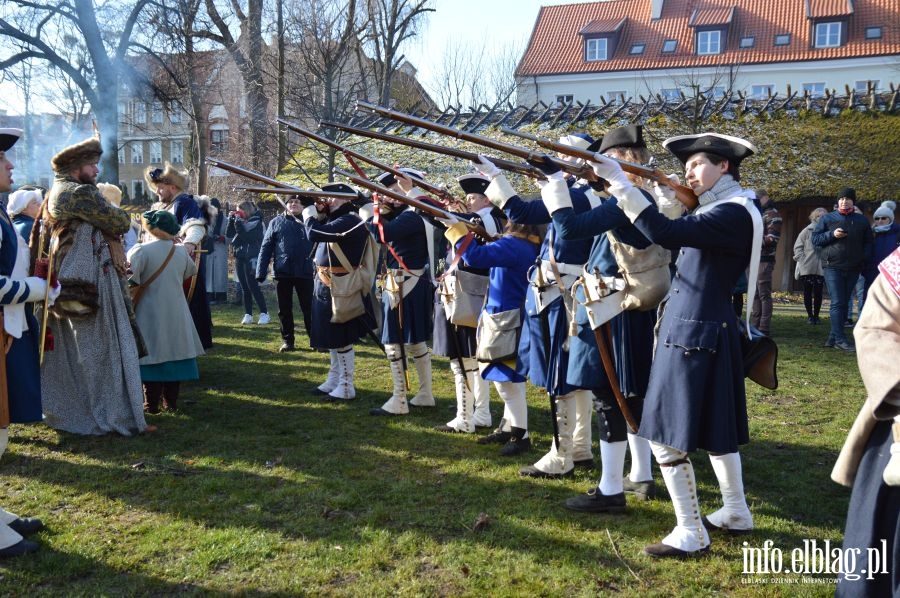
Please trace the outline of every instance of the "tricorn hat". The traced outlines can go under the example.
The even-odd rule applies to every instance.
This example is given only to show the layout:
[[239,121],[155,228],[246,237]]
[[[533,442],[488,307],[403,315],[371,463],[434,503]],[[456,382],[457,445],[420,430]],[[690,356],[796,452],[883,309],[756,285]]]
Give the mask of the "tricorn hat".
[[467,194],[474,193],[483,195],[490,184],[490,179],[480,174],[473,173],[461,176],[456,179],[462,189]]
[[150,166],[145,170],[144,177],[149,189],[155,194],[159,183],[171,184],[181,190],[186,189],[188,181],[187,175],[173,167],[169,162],[165,162],[164,168]]
[[356,194],[356,199],[364,199],[361,193],[356,189],[345,183],[337,182],[332,182],[321,186],[322,191],[338,193]]
[[5,152],[12,148],[12,146],[16,143],[23,133],[23,129],[13,128],[0,128],[0,152]]
[[[385,172],[378,176],[377,180],[375,181],[385,187],[390,187],[396,183],[396,178],[393,173]],[[425,173],[421,171],[410,168],[399,168],[398,170],[414,180],[417,179],[423,181],[425,180]]]
[[684,165],[692,155],[703,152],[714,154],[725,158],[737,165],[745,158],[755,153],[757,149],[753,144],[744,139],[732,136],[714,133],[702,133],[701,134],[674,136],[663,141],[663,146],[679,159]]
[[636,147],[641,148],[646,147],[643,137],[642,130],[642,125],[629,125],[613,129],[606,133],[602,138],[598,151],[600,153],[604,153],[610,149],[621,147],[625,148],[630,147]]
[[65,148],[51,158],[51,166],[54,172],[61,174],[66,173],[86,165],[98,163],[102,154],[102,149],[99,137],[95,136]]

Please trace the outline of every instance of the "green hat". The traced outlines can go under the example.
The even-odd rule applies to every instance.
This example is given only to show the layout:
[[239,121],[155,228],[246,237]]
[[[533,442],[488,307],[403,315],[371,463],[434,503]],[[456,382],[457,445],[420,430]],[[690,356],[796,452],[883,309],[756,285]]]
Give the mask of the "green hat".
[[164,210],[149,210],[142,214],[143,219],[147,222],[150,227],[159,229],[173,236],[179,232],[180,228],[173,214]]

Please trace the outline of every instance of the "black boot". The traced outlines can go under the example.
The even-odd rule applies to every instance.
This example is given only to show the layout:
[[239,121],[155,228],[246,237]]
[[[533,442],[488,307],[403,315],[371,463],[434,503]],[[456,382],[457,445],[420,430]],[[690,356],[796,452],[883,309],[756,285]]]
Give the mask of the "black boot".
[[505,445],[500,449],[500,456],[512,456],[520,454],[530,450],[531,446],[531,442],[530,438],[525,436],[527,434],[527,430],[515,427],[511,427],[511,436]]
[[159,413],[159,407],[163,392],[163,383],[159,382],[143,382],[144,398],[144,409],[147,413],[154,414]]
[[167,382],[163,383],[163,400],[165,407],[169,411],[173,411],[177,410],[177,404],[180,391],[180,382],[176,381],[177,382]]

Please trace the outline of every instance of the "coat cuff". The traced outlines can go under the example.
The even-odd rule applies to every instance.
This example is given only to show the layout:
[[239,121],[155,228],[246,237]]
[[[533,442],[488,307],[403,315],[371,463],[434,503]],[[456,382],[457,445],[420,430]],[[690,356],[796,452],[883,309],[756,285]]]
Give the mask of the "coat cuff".
[[179,232],[179,236],[183,239],[184,242],[199,245],[206,234],[206,222],[201,218],[186,219]]
[[511,186],[507,178],[502,174],[495,177],[487,188],[485,194],[492,203],[499,208],[502,209],[509,199],[517,194]]
[[456,223],[449,225],[444,232],[444,236],[455,246],[458,241],[464,237],[465,237],[468,232],[468,227],[464,224],[460,222],[456,222]]
[[568,186],[564,180],[551,179],[546,183],[541,190],[541,197],[548,211],[551,215],[558,210],[566,208],[573,208],[573,204],[571,198]]
[[617,205],[626,215],[630,221],[634,222],[644,210],[650,207],[651,203],[638,188],[632,185],[624,186],[615,184],[610,186],[609,191],[617,200]]

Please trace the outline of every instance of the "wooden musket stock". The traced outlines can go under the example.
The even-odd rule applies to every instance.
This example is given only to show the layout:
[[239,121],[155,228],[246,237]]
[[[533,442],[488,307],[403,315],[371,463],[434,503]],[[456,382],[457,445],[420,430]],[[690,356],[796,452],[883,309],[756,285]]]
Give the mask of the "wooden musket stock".
[[[429,143],[391,134],[381,133],[330,121],[321,121],[319,125],[341,130],[355,135],[411,147],[466,160],[476,163],[478,162],[478,154],[467,150]],[[539,169],[531,165],[498,158],[490,157],[491,162],[501,169],[534,178],[543,179],[544,175]]]
[[387,188],[369,179],[344,171],[336,169],[334,173],[346,178],[356,184],[384,196],[392,198],[400,202],[420,210],[436,218],[455,218],[461,222],[476,235],[486,240],[493,240],[497,238],[481,226],[468,221],[458,214],[444,210],[438,207],[418,199],[412,198]]
[[[207,163],[247,178],[275,187],[292,191],[293,194],[307,193],[302,189],[253,171],[222,161],[212,158],[206,158]],[[276,194],[274,198],[287,210],[286,204]]]
[[252,193],[270,193],[278,195],[286,195],[313,198],[341,198],[350,200],[354,200],[358,198],[357,194],[353,193],[301,190],[296,190],[284,188],[248,187],[247,186],[234,186],[234,190],[244,191]]
[[[609,158],[619,163],[623,171],[654,181],[659,184],[669,186],[675,193],[675,198],[691,210],[697,207],[698,203],[697,196],[690,187],[678,183],[670,179],[663,172],[656,168],[613,158]],[[501,127],[501,132],[533,141],[543,148],[589,161],[594,160],[594,152],[571,146],[533,135],[503,127]]]

